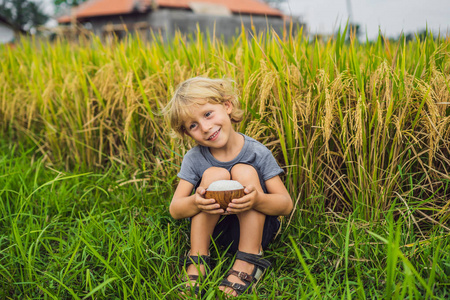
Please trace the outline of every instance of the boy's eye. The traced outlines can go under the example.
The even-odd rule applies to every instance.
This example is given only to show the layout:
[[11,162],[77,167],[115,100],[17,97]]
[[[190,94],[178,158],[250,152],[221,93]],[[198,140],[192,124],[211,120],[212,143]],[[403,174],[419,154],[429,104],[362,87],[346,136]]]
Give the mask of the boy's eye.
[[196,128],[197,124],[196,123],[192,123],[189,127],[189,130],[192,130]]
[[211,111],[206,113],[205,112],[205,117],[207,117],[211,116],[212,112]]

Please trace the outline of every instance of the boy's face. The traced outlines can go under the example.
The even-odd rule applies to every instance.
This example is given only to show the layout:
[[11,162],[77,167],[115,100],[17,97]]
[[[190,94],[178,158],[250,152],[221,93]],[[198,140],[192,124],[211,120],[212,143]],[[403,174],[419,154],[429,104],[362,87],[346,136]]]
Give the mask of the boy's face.
[[200,105],[196,105],[192,107],[190,116],[184,120],[184,125],[186,129],[186,134],[195,140],[199,144],[207,147],[216,148],[221,148],[225,146],[234,130],[231,123],[230,115],[233,107],[231,103],[228,101],[222,104],[215,104],[207,103]]

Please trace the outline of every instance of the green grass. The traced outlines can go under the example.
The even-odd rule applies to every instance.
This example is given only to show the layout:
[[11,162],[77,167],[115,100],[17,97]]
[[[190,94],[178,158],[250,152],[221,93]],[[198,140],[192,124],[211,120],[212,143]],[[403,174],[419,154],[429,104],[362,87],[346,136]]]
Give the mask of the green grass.
[[[178,299],[177,288],[180,284],[178,277],[182,272],[177,261],[187,251],[188,221],[174,221],[167,212],[172,190],[171,179],[160,181],[145,170],[127,169],[113,165],[101,173],[91,172],[66,172],[52,167],[37,153],[38,149],[0,143],[0,299]],[[369,222],[359,219],[357,212],[349,215],[308,210],[296,211],[283,232],[265,254],[273,265],[253,294],[247,299],[423,299],[443,299],[450,296],[450,244],[449,231],[441,226],[419,230],[416,225],[420,220],[409,220],[394,205],[380,222]],[[214,299],[218,294],[216,287],[232,261],[223,250],[212,247],[215,266],[204,286],[207,291],[206,299]]]

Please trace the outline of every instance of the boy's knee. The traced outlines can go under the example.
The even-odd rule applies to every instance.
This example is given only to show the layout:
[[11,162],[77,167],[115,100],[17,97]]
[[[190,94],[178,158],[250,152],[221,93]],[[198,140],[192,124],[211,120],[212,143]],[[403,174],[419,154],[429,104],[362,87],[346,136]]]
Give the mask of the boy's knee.
[[222,179],[225,180],[229,180],[231,177],[230,173],[225,168],[215,167],[211,167],[204,171],[203,176],[203,177],[206,176],[218,178],[221,178],[216,180],[218,180]]
[[211,183],[218,180],[229,180],[231,179],[231,175],[228,171],[227,169],[218,167],[211,167],[204,171],[204,172],[202,176],[202,183],[206,188]]
[[263,224],[266,217],[266,215],[265,214],[260,212],[253,209],[252,209],[239,213],[236,214],[236,215],[240,221],[243,218],[250,218],[253,220],[262,220],[263,222]]
[[259,183],[259,178],[258,174],[256,170],[253,166],[245,164],[237,164],[231,168],[231,178],[242,183],[242,182],[246,182],[250,180],[254,180],[256,179]]

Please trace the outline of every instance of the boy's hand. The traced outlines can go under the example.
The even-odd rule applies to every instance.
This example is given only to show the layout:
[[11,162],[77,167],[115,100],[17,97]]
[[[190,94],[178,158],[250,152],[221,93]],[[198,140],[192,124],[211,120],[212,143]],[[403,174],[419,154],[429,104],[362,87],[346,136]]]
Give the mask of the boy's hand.
[[220,208],[220,206],[216,201],[215,199],[205,199],[204,194],[205,196],[206,190],[206,189],[202,187],[198,187],[196,190],[194,201],[195,204],[200,211],[211,214],[223,214],[224,210]]
[[229,204],[227,209],[227,213],[231,213],[236,214],[252,209],[256,203],[258,196],[258,192],[254,186],[252,185],[247,185],[244,190],[245,196],[242,197],[238,199],[233,199],[230,204]]

